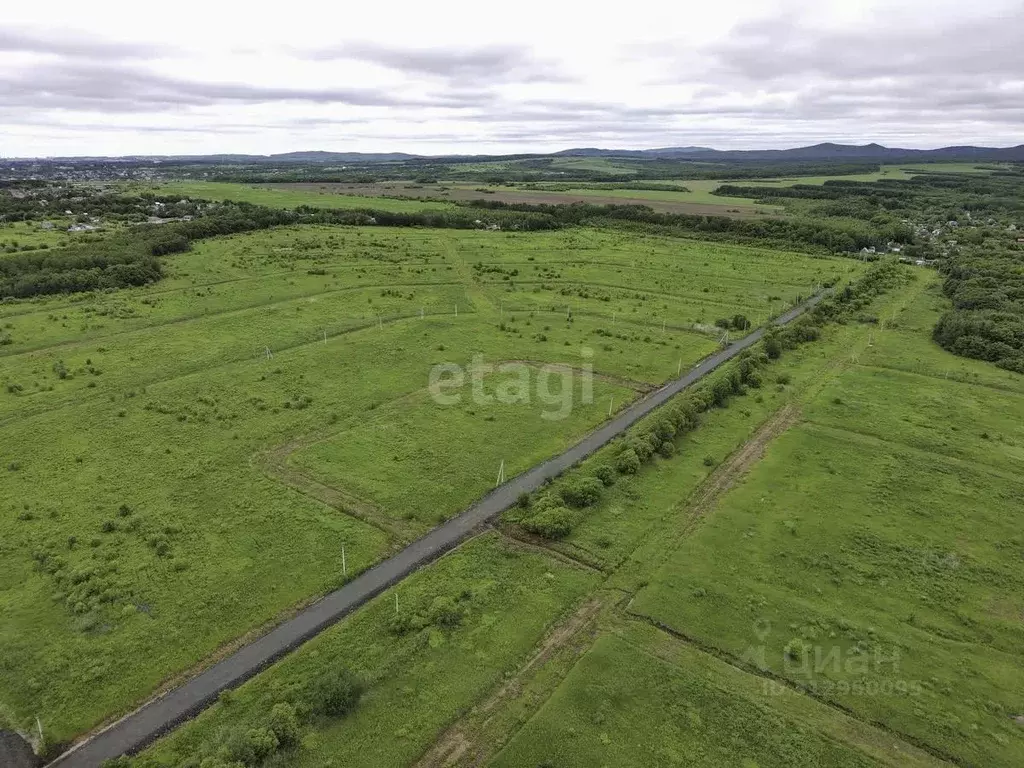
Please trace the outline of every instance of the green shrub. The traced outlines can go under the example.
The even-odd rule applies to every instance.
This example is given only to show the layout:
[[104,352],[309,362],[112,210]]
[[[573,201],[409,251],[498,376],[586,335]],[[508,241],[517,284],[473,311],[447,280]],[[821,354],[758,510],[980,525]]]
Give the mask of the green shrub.
[[648,434],[638,434],[628,438],[628,445],[635,453],[641,462],[646,462],[654,453],[660,443],[656,438],[652,440],[652,436]]
[[586,507],[595,504],[601,497],[604,486],[603,482],[597,478],[584,476],[567,482],[561,486],[559,492],[563,500],[569,505],[575,507]]
[[298,743],[300,735],[299,723],[295,708],[291,704],[282,702],[275,705],[271,711],[268,724],[269,729],[275,736],[280,746],[289,747]]
[[463,621],[465,614],[465,608],[450,597],[446,596],[439,596],[432,601],[429,613],[431,623],[441,627],[452,628],[459,626]]
[[636,474],[639,470],[641,466],[641,462],[635,451],[631,448],[627,448],[619,453],[615,461],[615,466],[617,471],[622,474]]
[[666,440],[659,445],[658,453],[665,458],[669,458],[675,454],[675,445],[671,440]]
[[733,393],[733,386],[731,380],[726,377],[722,377],[715,381],[712,387],[713,402],[716,407],[724,407]]
[[594,467],[593,472],[594,476],[606,487],[614,485],[616,478],[616,473],[613,467],[607,464],[601,464]]
[[341,666],[324,671],[312,684],[309,702],[313,712],[332,717],[344,716],[356,706],[364,691],[363,683],[348,670]]
[[653,429],[654,434],[663,441],[668,440],[674,437],[676,433],[676,426],[670,417],[667,415],[655,422]]
[[250,729],[246,732],[235,731],[228,738],[217,756],[224,762],[231,764],[240,764],[246,766],[253,766],[257,765],[274,752],[278,746],[277,738],[270,729]]
[[395,635],[400,636],[414,632],[418,632],[428,626],[430,622],[426,616],[418,613],[400,613],[393,616],[389,622],[389,631]]
[[564,506],[555,506],[542,509],[522,523],[523,528],[532,533],[551,539],[557,539],[562,538],[569,534],[573,528],[579,521],[579,513]]

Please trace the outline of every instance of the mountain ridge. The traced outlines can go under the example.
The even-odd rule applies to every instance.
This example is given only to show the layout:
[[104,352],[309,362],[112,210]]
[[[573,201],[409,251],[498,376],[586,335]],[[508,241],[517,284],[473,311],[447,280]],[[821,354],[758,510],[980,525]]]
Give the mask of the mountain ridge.
[[837,159],[887,161],[971,161],[1024,162],[1024,144],[1008,147],[992,147],[960,145],[930,149],[889,148],[874,142],[861,145],[825,142],[808,146],[783,149],[724,150],[700,146],[668,147],[649,149],[609,149],[593,147],[577,147],[549,153],[522,153],[503,155],[478,154],[422,155],[399,152],[366,153],[362,152],[337,152],[321,150],[296,151],[266,155],[223,153],[204,155],[149,155],[56,157],[38,158],[5,158],[9,161],[86,162],[118,162],[273,163],[381,163],[417,160],[445,162],[471,162],[475,160],[505,160],[559,158],[605,158],[687,160],[700,161],[800,161]]

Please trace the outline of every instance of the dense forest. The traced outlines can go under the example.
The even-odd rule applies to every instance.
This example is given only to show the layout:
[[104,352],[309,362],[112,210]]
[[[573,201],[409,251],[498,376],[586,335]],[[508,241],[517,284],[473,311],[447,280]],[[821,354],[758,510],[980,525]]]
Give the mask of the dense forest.
[[954,255],[943,261],[940,268],[947,276],[943,286],[944,291],[953,303],[953,309],[943,315],[934,330],[934,338],[941,346],[958,355],[990,361],[1003,368],[1024,374],[1024,245],[1003,250],[991,249],[975,249]]

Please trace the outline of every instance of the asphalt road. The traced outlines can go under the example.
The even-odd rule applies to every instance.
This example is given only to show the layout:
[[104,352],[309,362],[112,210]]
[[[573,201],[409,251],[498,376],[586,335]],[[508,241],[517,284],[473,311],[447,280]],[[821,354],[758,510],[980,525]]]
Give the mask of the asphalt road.
[[[521,493],[533,491],[615,438],[645,415],[761,339],[765,329],[760,329],[707,358],[684,375],[642,398],[563,453],[510,480],[455,517],[436,528],[395,555],[373,567],[256,640],[244,646],[180,686],[151,701],[49,763],[54,768],[98,768],[104,760],[137,751],[213,703],[221,692],[237,686],[422,566],[433,561],[516,502]],[[778,326],[790,322],[824,297],[822,293],[774,320]]]

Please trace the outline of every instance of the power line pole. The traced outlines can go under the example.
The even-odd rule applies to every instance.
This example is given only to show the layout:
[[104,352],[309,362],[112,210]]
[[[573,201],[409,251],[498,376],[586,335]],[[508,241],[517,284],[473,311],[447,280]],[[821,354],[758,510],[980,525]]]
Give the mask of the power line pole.
[[342,558],[343,576],[347,576],[347,567],[345,549],[344,545],[342,545],[341,550]]
[[500,463],[497,480],[495,487],[502,485],[505,481],[505,477],[504,460],[502,459]]

